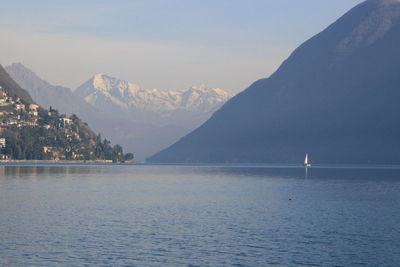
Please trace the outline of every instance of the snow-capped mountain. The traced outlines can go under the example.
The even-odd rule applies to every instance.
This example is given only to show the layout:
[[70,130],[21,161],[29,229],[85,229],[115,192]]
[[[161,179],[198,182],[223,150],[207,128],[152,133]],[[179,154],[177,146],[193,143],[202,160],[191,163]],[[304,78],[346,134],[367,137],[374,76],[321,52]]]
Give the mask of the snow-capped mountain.
[[164,116],[172,112],[179,111],[187,111],[199,113],[206,113],[213,112],[234,95],[218,88],[208,88],[204,86],[194,86],[188,89],[180,90],[172,90],[168,91],[155,89],[144,89],[135,84],[102,74],[97,74],[74,91],[75,93],[82,97],[89,103],[96,107],[113,111],[119,110],[147,112],[154,112]]

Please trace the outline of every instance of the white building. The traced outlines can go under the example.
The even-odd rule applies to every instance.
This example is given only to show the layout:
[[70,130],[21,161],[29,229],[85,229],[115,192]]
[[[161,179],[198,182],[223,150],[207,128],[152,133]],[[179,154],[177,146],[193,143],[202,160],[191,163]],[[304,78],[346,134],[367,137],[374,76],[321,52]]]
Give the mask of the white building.
[[0,138],[0,148],[5,148],[6,146],[6,138]]
[[25,109],[25,105],[24,104],[20,104],[18,103],[16,104],[15,105],[15,109],[20,110],[24,110]]
[[72,123],[72,120],[68,118],[62,117],[64,118],[61,118],[64,123],[64,124],[68,125]]

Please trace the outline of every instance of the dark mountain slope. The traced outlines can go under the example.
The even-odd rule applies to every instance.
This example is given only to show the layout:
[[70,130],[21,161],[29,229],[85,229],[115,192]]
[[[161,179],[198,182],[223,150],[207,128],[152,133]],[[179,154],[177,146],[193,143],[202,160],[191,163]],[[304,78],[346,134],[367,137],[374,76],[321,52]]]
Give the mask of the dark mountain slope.
[[202,126],[172,146],[150,158],[149,162],[261,162],[300,163],[307,151],[316,163],[400,163],[400,74],[400,2],[396,0],[369,0],[357,6],[325,30],[300,46],[293,53],[270,78],[257,81],[242,93],[232,99],[218,111]]

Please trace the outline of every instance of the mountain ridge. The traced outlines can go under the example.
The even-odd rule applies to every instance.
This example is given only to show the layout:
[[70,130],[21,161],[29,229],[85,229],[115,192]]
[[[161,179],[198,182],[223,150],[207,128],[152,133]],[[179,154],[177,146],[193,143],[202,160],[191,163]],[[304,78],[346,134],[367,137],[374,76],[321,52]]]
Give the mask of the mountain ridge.
[[139,85],[102,74],[97,74],[82,85],[77,88],[74,92],[83,98],[89,103],[98,107],[100,106],[109,108],[111,110],[118,110],[149,111],[159,113],[169,112],[181,109],[182,110],[201,112],[208,112],[213,111],[233,95],[219,88],[208,88],[204,86],[194,86],[190,88],[182,90],[173,90],[143,89]]

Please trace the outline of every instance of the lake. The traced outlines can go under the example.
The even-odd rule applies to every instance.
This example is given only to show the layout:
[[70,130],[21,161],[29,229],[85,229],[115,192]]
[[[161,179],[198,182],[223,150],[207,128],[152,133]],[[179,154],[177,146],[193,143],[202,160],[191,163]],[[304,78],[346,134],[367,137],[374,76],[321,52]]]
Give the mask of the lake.
[[266,266],[270,265],[289,266],[305,265],[310,266],[397,266],[400,261],[400,168],[394,167],[319,167],[306,169],[292,166],[226,166],[80,165],[10,165],[0,167],[0,266]]

